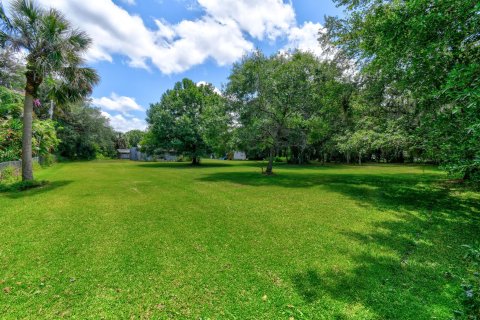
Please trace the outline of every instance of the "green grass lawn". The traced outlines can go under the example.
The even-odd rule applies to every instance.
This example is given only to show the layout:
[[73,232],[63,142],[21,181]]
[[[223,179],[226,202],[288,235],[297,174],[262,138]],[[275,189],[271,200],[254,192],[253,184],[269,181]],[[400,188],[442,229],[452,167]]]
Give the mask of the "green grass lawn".
[[278,166],[275,177],[262,176],[255,163],[243,162],[207,161],[199,168],[177,163],[139,163],[127,161],[97,161],[59,164],[38,173],[36,178],[50,180],[50,184],[41,188],[19,193],[0,193],[0,319],[74,318],[79,319],[123,318],[148,319],[179,318],[232,319],[451,319],[455,310],[462,310],[462,278],[465,273],[463,244],[471,244],[478,240],[480,232],[480,194],[450,188],[443,173],[434,169],[412,166]]

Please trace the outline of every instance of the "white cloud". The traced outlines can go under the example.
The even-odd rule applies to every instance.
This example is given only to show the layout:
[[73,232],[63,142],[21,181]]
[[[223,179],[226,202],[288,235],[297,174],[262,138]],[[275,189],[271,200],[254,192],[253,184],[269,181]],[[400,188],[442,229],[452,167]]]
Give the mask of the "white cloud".
[[103,110],[102,115],[108,119],[109,119],[110,125],[117,131],[123,132],[127,132],[133,130],[145,130],[147,126],[145,121],[138,118],[133,117],[131,118],[127,118],[120,114],[116,115],[112,115],[104,111]]
[[206,17],[195,21],[184,20],[175,25],[171,25],[159,20],[156,21],[159,30],[157,33],[162,42],[163,47],[157,51],[157,53],[151,57],[153,63],[163,72],[167,74],[174,73],[179,73],[189,69],[193,66],[201,64],[209,58],[213,58],[219,65],[227,65],[239,59],[245,52],[253,50],[253,44],[245,39],[241,31],[233,21],[227,21],[223,24],[210,17]]
[[123,2],[130,5],[136,5],[136,0],[120,0]]
[[[46,7],[54,6],[66,14],[69,19],[77,26],[88,33],[93,38],[94,43],[87,56],[90,61],[113,61],[113,55],[128,56],[128,64],[132,67],[148,69],[153,65],[166,74],[182,72],[211,58],[221,65],[229,64],[238,60],[244,53],[253,49],[255,44],[245,38],[247,34],[260,40],[266,38],[272,40],[288,33],[289,29],[295,25],[295,14],[291,3],[285,3],[281,0],[197,0],[198,5],[203,9],[204,15],[196,20],[184,20],[176,24],[170,24],[160,19],[156,20],[156,29],[148,28],[141,17],[130,13],[110,0],[65,0],[61,1],[39,0]],[[121,0],[133,4],[135,0]]]
[[256,0],[198,0],[199,3],[210,16],[223,23],[227,22],[231,20],[235,21],[241,30],[245,31],[253,37],[261,40],[266,36],[268,39],[272,40],[284,34],[289,30],[291,26],[295,25],[295,13],[291,3],[285,3],[281,0],[264,0],[260,1]]
[[124,114],[122,115],[130,116],[128,112],[131,111],[145,111],[145,109],[136,102],[134,98],[124,96],[120,96],[115,93],[111,93],[111,97],[93,98],[92,100],[92,104],[104,110],[114,111]]
[[319,32],[325,28],[319,23],[306,22],[300,27],[294,27],[289,30],[288,38],[288,42],[284,49],[285,50],[292,50],[297,49],[306,52],[310,52],[321,58],[328,58],[325,52],[325,48],[322,47],[318,41],[319,36]]

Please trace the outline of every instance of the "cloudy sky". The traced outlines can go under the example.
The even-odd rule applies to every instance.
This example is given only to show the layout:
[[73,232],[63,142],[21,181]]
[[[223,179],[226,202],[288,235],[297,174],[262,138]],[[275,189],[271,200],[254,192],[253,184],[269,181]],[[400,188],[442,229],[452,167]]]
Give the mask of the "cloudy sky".
[[342,10],[335,7],[331,0],[204,0],[39,0],[44,6],[59,8],[77,26],[87,32],[94,39],[94,45],[88,53],[88,63],[99,71],[102,81],[93,94],[93,103],[102,109],[114,128],[121,131],[145,128],[145,111],[151,103],[159,101],[161,94],[186,76],[197,82],[204,81],[212,83],[219,88],[226,82],[232,63],[241,58],[246,52],[259,48],[269,54],[283,49],[294,48],[319,52],[316,39],[325,15],[342,15]]

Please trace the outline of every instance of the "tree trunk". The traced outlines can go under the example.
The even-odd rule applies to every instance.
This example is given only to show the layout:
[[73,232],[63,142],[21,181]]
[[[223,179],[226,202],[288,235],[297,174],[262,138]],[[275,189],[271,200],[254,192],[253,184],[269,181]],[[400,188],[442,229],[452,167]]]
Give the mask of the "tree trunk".
[[190,163],[194,166],[196,166],[200,164],[200,160],[199,157],[195,156],[193,157],[192,158],[192,163]]
[[54,104],[53,100],[50,100],[49,116],[50,120],[54,119],[53,118],[54,108]]
[[273,165],[274,151],[273,147],[270,149],[269,160],[265,174],[269,175],[273,174]]
[[358,162],[360,166],[362,163],[362,155],[360,152],[358,155]]
[[25,95],[23,121],[22,151],[22,180],[24,181],[33,180],[33,170],[32,147],[32,132],[33,110],[33,97],[27,88]]
[[39,87],[43,80],[41,76],[30,70],[27,62],[26,82],[25,93],[23,119],[22,148],[22,181],[30,181],[34,179],[33,174],[32,143],[32,131],[33,113],[34,97],[36,94]]
[[346,158],[347,164],[350,164],[350,152],[347,152],[346,154]]

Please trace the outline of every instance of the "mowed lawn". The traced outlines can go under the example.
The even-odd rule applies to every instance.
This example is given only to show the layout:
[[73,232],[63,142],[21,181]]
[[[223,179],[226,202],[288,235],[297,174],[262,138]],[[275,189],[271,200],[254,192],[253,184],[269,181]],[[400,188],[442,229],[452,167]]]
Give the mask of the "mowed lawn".
[[455,310],[462,310],[462,278],[465,274],[464,244],[473,244],[480,236],[480,194],[462,190],[447,181],[443,173],[432,168],[394,165],[336,166],[278,166],[274,177],[261,176],[258,164],[247,162],[205,161],[198,169],[182,163],[142,163],[126,161],[95,161],[55,165],[38,173],[36,178],[50,180],[49,186],[20,193],[0,193],[0,318],[149,319],[179,318],[216,319],[450,319]]

